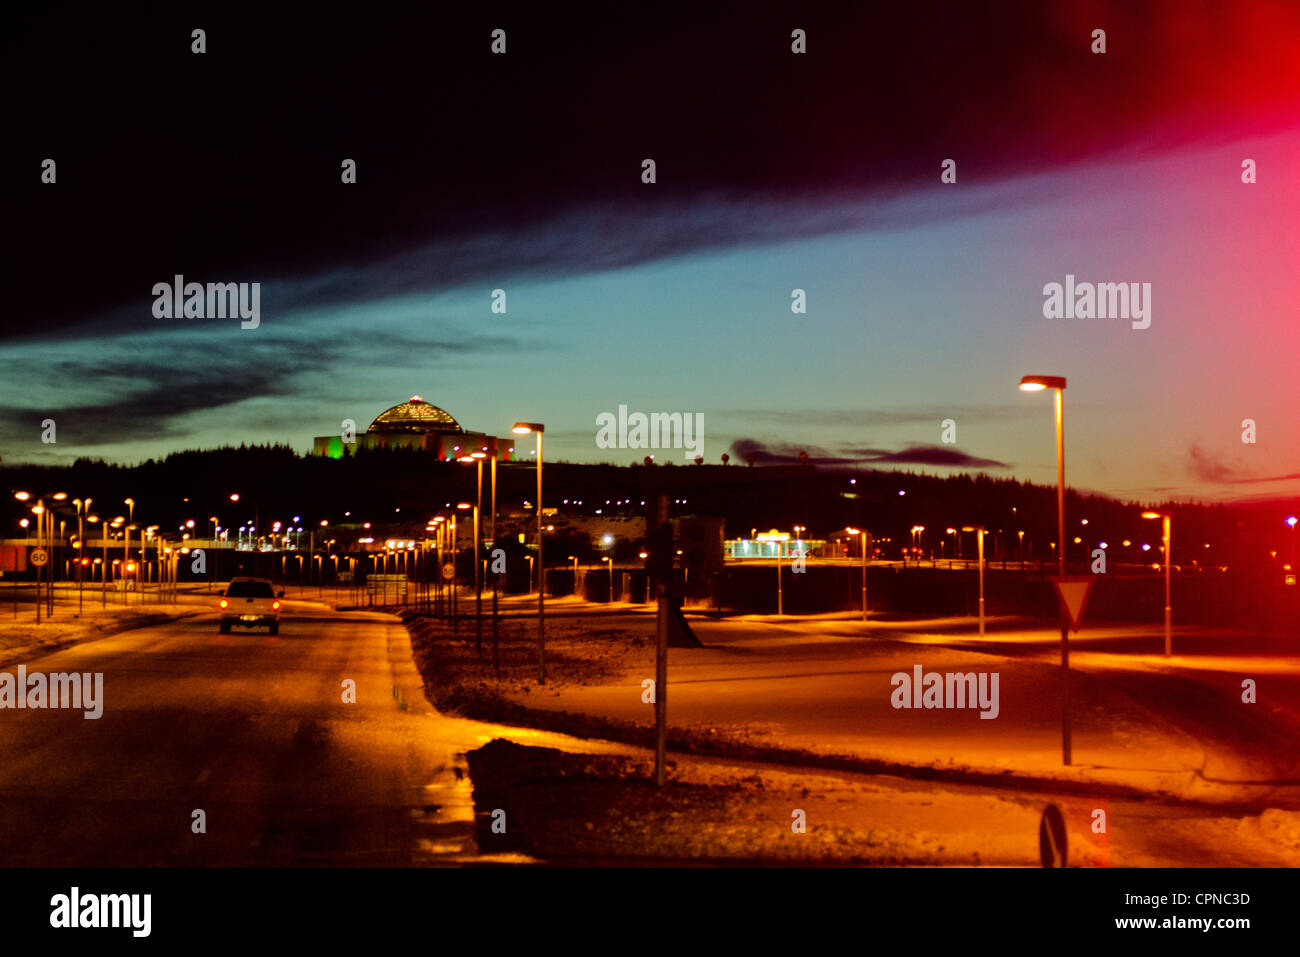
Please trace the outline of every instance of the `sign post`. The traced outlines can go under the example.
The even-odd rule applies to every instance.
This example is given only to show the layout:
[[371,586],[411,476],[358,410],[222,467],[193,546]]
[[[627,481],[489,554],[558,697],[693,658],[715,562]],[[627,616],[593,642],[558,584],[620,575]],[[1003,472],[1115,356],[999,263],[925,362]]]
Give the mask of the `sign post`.
[[1072,755],[1069,704],[1069,674],[1067,622],[1071,631],[1078,632],[1094,580],[1091,576],[1062,576],[1050,578],[1060,600],[1062,621],[1062,658],[1063,680],[1062,714],[1063,762],[1067,766],[1071,764]]
[[41,618],[41,606],[44,601],[44,596],[42,595],[41,582],[43,568],[48,562],[48,554],[44,548],[36,547],[29,553],[29,561],[35,568],[37,572],[37,588],[36,621],[39,625]]
[[1039,830],[1040,856],[1043,867],[1063,868],[1067,866],[1067,840],[1063,815],[1059,808],[1053,804],[1049,804],[1043,811]]

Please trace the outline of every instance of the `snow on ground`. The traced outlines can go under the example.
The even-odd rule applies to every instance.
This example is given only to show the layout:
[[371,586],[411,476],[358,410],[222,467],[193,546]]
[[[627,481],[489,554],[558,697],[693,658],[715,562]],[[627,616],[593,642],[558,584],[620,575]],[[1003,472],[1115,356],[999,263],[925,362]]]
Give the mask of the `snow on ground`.
[[[1300,861],[1294,788],[1267,778],[1239,737],[1257,730],[1266,711],[1247,711],[1251,723],[1241,724],[1239,698],[1203,668],[1176,674],[1197,692],[1182,707],[1203,712],[1193,734],[1170,698],[1171,663],[1139,663],[1134,671],[1087,667],[1071,676],[1074,767],[1060,764],[1059,665],[1048,655],[972,648],[937,629],[915,641],[901,624],[863,626],[839,616],[805,620],[752,617],[691,621],[707,648],[669,651],[670,789],[650,800],[638,791],[650,770],[592,766],[586,774],[537,772],[535,795],[519,799],[546,803],[548,787],[567,789],[568,803],[521,809],[576,839],[538,838],[537,855],[645,855],[675,858],[927,864],[1036,864],[1038,818],[1048,801],[1063,807],[1071,836],[1071,862],[1093,866],[1293,866]],[[643,680],[654,676],[653,618],[636,606],[612,608],[560,601],[547,618],[547,684],[537,685],[535,618],[503,619],[500,674],[492,670],[487,627],[482,660],[474,656],[472,619],[454,639],[445,624],[417,618],[408,622],[428,694],[437,706],[478,718],[649,745],[654,708],[643,701]],[[999,672],[999,718],[980,719],[977,710],[892,708],[890,676],[916,664],[928,671]],[[789,832],[794,810],[807,812],[807,834]],[[1264,735],[1270,748],[1291,732],[1282,726]],[[609,822],[589,821],[592,807],[609,807]],[[1095,832],[1098,810],[1106,814],[1107,831]],[[1207,766],[1228,779],[1206,779]]]
[[6,606],[4,599],[10,597],[0,588],[0,667],[15,663],[79,643],[123,631],[146,626],[215,607],[216,596],[181,593],[179,603],[158,602],[153,594],[129,594],[127,603],[123,605],[121,593],[109,592],[105,597],[98,589],[87,586],[79,604],[76,586],[56,586],[54,616],[48,616],[43,605],[38,625],[34,603],[19,603],[16,615],[12,602]]
[[[1207,759],[1201,742],[1164,716],[1164,703],[1141,699],[1084,670],[1071,673],[1072,767],[1063,767],[1061,749],[1061,671],[1056,663],[1029,657],[1011,657],[900,640],[903,635],[836,634],[825,624],[752,618],[693,622],[707,648],[669,650],[669,724],[680,734],[825,757],[836,756],[889,765],[1094,782],[1148,791],[1225,797],[1232,775],[1217,775],[1213,786],[1196,778]],[[508,666],[500,682],[471,668],[456,671],[460,692],[500,696],[514,706],[620,724],[649,726],[654,708],[644,701],[643,681],[654,676],[653,621],[646,615],[626,615],[618,618],[554,617],[548,619],[549,680],[539,688],[524,648],[519,666]],[[998,718],[981,719],[979,709],[893,708],[894,673],[911,674],[918,663],[926,673],[998,673]],[[526,646],[527,623],[512,619],[506,626],[520,631]],[[1236,780],[1257,780],[1247,767]],[[1234,706],[1236,698],[1223,696],[1222,707]]]

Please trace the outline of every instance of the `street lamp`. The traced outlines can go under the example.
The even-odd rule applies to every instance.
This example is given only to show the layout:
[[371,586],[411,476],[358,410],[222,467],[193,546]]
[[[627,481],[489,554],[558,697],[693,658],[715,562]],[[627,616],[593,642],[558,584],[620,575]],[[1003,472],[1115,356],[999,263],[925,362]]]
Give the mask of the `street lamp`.
[[613,604],[613,581],[612,558],[613,557],[607,556],[601,558],[602,562],[608,563],[607,567],[608,571],[608,579],[609,583],[608,588],[609,602]]
[[868,619],[867,592],[867,548],[868,532],[852,527],[847,527],[846,531],[852,534],[860,536],[861,546],[861,588],[862,616],[865,623]]
[[1164,613],[1165,635],[1165,656],[1169,657],[1172,652],[1171,562],[1171,514],[1166,512],[1150,511],[1144,511],[1140,517],[1152,520],[1161,519],[1163,528],[1163,540],[1165,575],[1165,602]]
[[477,450],[468,455],[459,457],[458,462],[476,464],[476,504],[474,510],[474,537],[476,608],[476,655],[481,655],[482,629],[482,537],[480,529],[480,519],[483,494],[483,461],[486,456],[485,451]]
[[[84,555],[84,517],[88,512],[93,499],[88,497],[84,499],[73,499],[77,508],[78,530],[78,537],[79,547]],[[82,612],[84,601],[83,594],[84,572],[83,568],[84,562],[78,560],[78,575],[77,573],[79,616]]]
[[[133,498],[125,498],[124,502],[128,507],[128,524],[126,538],[126,542],[124,548],[124,569],[127,556],[126,552],[129,550],[130,535],[129,533],[133,524],[133,513],[135,502]],[[126,600],[126,596],[124,591],[124,605]]]
[[481,655],[482,631],[482,541],[480,529],[480,514],[482,502],[482,452],[460,457],[458,462],[477,465],[476,502],[473,507],[474,571],[474,578],[476,598],[476,656]]
[[977,550],[979,589],[978,607],[979,615],[979,634],[982,638],[985,634],[985,608],[984,585],[984,539],[987,529],[983,526],[962,526],[962,532],[977,532],[977,538],[978,546]]
[[[35,506],[31,506],[31,510],[36,517],[36,548],[43,548],[45,543],[44,537],[47,520],[53,517],[47,515],[43,497],[39,497]],[[36,621],[38,625],[41,620],[41,606],[46,600],[43,590],[44,586],[42,580],[43,566],[37,565],[35,579],[36,587]],[[31,493],[24,491],[16,491],[13,496],[16,500],[26,503],[32,498]],[[19,523],[22,527],[27,528],[30,524],[26,518]],[[52,614],[52,596],[50,606]],[[15,614],[17,606],[15,598]],[[51,577],[53,573],[52,567],[50,573]]]
[[538,588],[538,646],[539,684],[545,684],[544,651],[544,605],[545,578],[543,542],[543,441],[544,425],[540,423],[516,422],[512,427],[512,433],[522,435],[536,433],[536,451],[537,497],[536,506],[538,547],[537,566]]
[[1297,517],[1293,515],[1286,517],[1285,522],[1292,530],[1291,543],[1291,563],[1294,570],[1296,565],[1296,551],[1295,534],[1297,523]]
[[[1063,422],[1063,393],[1067,383],[1065,376],[1027,375],[1020,380],[1019,388],[1026,392],[1038,392],[1051,388],[1054,392],[1057,456],[1058,545],[1057,549],[1058,573],[1063,579],[1066,574],[1065,537],[1065,488]],[[1063,757],[1065,766],[1071,764],[1071,741],[1069,721],[1069,678],[1068,633],[1069,624],[1064,606],[1060,609],[1061,625],[1061,657],[1064,676],[1062,715],[1063,737]]]

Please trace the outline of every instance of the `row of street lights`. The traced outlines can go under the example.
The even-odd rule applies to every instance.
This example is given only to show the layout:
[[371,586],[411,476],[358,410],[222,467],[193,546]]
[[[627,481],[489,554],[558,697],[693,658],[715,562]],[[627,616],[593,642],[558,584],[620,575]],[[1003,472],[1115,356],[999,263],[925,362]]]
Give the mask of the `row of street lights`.
[[[476,652],[481,653],[482,641],[482,596],[483,583],[482,562],[482,532],[480,524],[483,501],[483,460],[490,460],[490,504],[487,534],[488,540],[495,543],[497,526],[497,470],[498,450],[494,441],[489,445],[459,457],[458,462],[476,465],[476,499],[474,503],[457,503],[459,510],[473,510],[474,558],[476,605]],[[544,423],[516,422],[512,427],[512,432],[519,435],[536,434],[536,507],[538,553],[535,566],[538,597],[538,683],[545,684],[545,588],[543,482],[543,445]],[[494,666],[498,664],[499,624],[498,604],[499,598],[499,575],[493,571],[492,616],[493,624],[492,633]],[[431,519],[426,531],[434,531],[442,517]],[[455,522],[454,513],[449,526],[454,537]],[[452,583],[453,602],[455,593],[455,580],[453,576]],[[452,544],[453,564],[455,544],[454,538]]]

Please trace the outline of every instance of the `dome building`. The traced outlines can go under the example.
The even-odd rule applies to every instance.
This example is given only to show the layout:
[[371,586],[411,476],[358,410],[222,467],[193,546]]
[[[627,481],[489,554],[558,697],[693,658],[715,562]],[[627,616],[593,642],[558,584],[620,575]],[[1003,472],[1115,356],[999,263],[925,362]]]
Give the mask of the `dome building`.
[[317,455],[340,458],[359,449],[411,449],[434,452],[441,459],[450,461],[475,450],[491,452],[494,448],[500,461],[512,461],[514,441],[465,430],[449,412],[416,395],[380,413],[364,432],[349,435],[344,432],[330,436],[319,436],[314,439],[313,452]]

